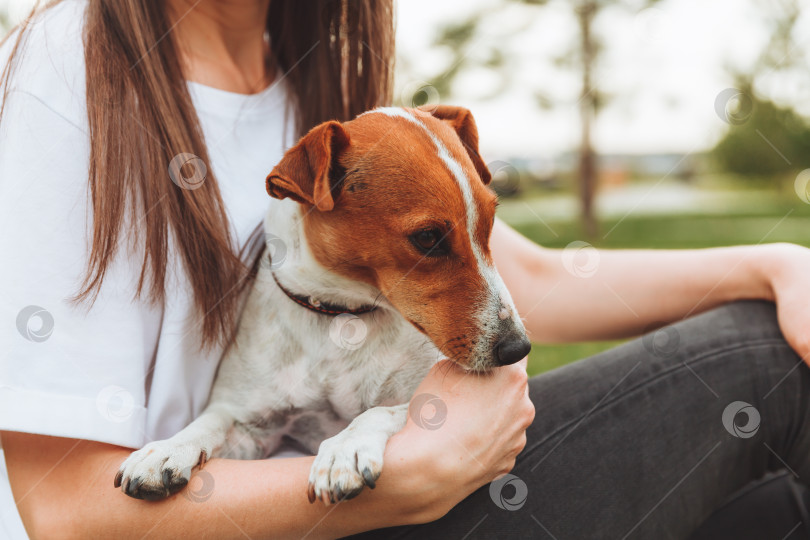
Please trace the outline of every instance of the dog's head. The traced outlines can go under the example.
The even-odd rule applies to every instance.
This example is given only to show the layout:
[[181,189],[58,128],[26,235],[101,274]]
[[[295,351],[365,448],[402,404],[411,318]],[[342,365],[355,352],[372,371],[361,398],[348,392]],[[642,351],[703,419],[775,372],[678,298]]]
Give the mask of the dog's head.
[[289,197],[302,204],[304,234],[315,258],[327,269],[377,287],[408,321],[430,338],[448,358],[469,369],[480,371],[518,361],[526,355],[531,347],[509,294],[494,266],[488,243],[495,215],[496,197],[486,186],[492,177],[478,153],[478,133],[472,116],[467,109],[442,105],[429,112],[418,109],[383,108],[368,112],[345,124],[332,121],[316,126],[289,151],[266,179],[269,195],[281,199]]

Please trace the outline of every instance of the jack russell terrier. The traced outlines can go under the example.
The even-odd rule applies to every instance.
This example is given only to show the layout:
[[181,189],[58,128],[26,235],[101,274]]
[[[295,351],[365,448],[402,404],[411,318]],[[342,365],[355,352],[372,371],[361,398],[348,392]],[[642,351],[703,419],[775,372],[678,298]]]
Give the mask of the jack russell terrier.
[[166,498],[188,485],[192,470],[210,458],[262,459],[275,452],[286,435],[316,455],[306,488],[310,502],[320,499],[326,504],[357,496],[366,485],[372,489],[383,468],[383,456],[388,439],[406,424],[409,402],[417,386],[440,358],[447,357],[472,373],[517,362],[528,354],[531,346],[511,298],[494,265],[488,245],[497,199],[485,185],[492,179],[478,152],[478,131],[468,109],[440,105],[430,110],[380,107],[343,124],[332,120],[317,126],[288,151],[266,180],[269,195],[285,201],[273,206],[264,221],[269,250],[283,242],[287,258],[260,266],[240,321],[235,341],[223,357],[208,405],[198,418],[169,440],[151,442],[129,456],[116,475],[115,485],[132,497],[151,500]]

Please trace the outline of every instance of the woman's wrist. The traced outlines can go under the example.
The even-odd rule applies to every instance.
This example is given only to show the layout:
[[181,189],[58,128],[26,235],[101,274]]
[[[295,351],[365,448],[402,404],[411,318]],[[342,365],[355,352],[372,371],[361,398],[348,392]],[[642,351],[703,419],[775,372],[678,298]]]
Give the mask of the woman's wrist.
[[388,470],[390,480],[395,483],[403,522],[410,524],[426,523],[441,518],[463,499],[491,479],[485,467],[466,450],[459,452],[464,447],[447,430],[423,428],[409,421],[407,425],[390,439],[386,451],[382,479]]
[[751,257],[751,265],[752,287],[755,292],[754,297],[775,302],[779,285],[785,278],[798,257],[807,257],[808,250],[798,245],[787,243],[775,243],[756,246],[750,248],[756,251]]
[[437,465],[435,452],[425,446],[414,426],[409,425],[389,440],[385,455],[385,461],[381,480],[387,474],[392,490],[396,491],[398,514],[403,524],[419,524],[432,521],[444,515],[449,508],[443,511],[443,488],[447,487],[441,469]]

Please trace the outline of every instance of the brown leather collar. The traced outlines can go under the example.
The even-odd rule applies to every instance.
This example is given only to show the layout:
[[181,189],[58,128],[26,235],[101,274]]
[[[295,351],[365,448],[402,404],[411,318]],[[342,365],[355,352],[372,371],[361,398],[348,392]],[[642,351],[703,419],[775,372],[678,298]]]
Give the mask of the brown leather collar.
[[321,314],[330,315],[350,314],[357,315],[368,313],[377,309],[376,305],[368,305],[353,309],[343,306],[319,301],[309,296],[300,295],[292,292],[281,285],[274,272],[270,272],[279,288],[292,300],[303,307]]

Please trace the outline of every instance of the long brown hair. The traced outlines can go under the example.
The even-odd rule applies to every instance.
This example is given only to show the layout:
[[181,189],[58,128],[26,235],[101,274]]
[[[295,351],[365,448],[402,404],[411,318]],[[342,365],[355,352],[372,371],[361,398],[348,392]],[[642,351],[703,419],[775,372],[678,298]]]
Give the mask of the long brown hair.
[[[227,338],[235,325],[239,289],[248,271],[233,247],[227,217],[219,189],[210,167],[204,182],[186,190],[169,180],[168,166],[179,153],[194,154],[207,164],[208,157],[200,125],[189,96],[165,3],[152,0],[88,0],[84,34],[87,106],[90,142],[89,193],[93,217],[92,243],[85,279],[75,299],[93,303],[124,234],[132,247],[143,245],[144,255],[135,297],[146,296],[150,302],[161,302],[165,297],[169,245],[176,247],[192,288],[195,305],[202,318],[203,345],[212,345]],[[317,124],[330,119],[347,120],[368,109],[390,103],[394,47],[393,0],[335,0],[323,1],[271,0],[267,24],[273,64],[284,72],[298,136]],[[27,27],[37,14],[37,9],[19,26],[10,60],[0,76],[4,107],[16,59],[22,50]],[[262,179],[257,179],[257,190],[262,190]]]

